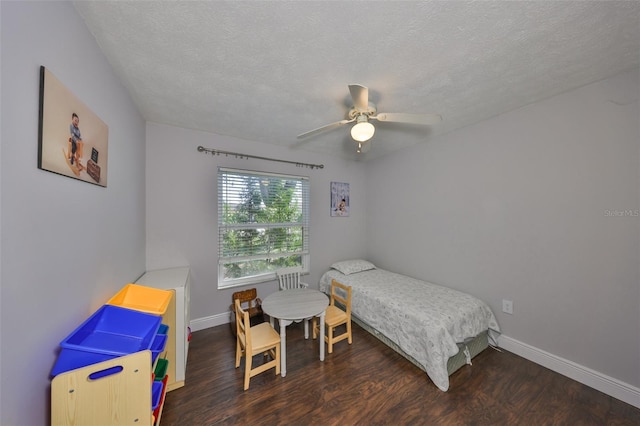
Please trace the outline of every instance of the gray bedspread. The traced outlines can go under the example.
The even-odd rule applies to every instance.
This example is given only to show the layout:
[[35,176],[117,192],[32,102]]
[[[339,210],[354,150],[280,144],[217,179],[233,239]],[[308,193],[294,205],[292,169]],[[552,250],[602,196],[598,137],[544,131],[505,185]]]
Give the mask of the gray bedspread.
[[459,351],[457,343],[470,339],[482,332],[489,330],[490,342],[495,345],[495,340],[500,330],[493,312],[486,303],[469,294],[381,269],[376,269],[345,275],[333,268],[322,276],[320,282],[320,290],[328,294],[332,278],[352,287],[352,313],[382,333],[419,362],[437,387],[443,391],[447,391],[449,387],[449,377],[447,371],[447,360]]

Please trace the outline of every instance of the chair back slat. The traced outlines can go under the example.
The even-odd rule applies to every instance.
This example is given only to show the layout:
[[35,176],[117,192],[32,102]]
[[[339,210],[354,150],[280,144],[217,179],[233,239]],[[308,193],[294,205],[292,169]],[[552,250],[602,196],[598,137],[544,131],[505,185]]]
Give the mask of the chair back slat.
[[300,272],[301,272],[299,268],[284,268],[276,272],[279,282],[279,289],[282,290],[301,288],[300,281]]
[[236,313],[236,317],[237,335],[240,340],[242,346],[245,351],[251,351],[250,321],[248,312],[243,309],[240,304],[240,300],[236,298],[235,303]]
[[[331,285],[331,296],[330,305],[335,305],[336,300],[342,304],[345,308],[346,314],[350,319],[351,309],[351,296],[352,288],[337,281],[333,278]],[[337,290],[340,289],[341,291]]]

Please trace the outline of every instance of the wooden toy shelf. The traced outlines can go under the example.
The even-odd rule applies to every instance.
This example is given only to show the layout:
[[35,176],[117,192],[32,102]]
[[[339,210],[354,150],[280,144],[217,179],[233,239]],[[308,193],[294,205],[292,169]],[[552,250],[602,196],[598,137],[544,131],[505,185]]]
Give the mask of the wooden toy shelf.
[[[60,343],[61,351],[52,372],[51,393],[51,425],[92,425],[109,426],[132,425],[150,426],[159,425],[169,381],[175,369],[168,371],[176,356],[167,357],[175,351],[175,337],[172,349],[165,350],[168,336],[175,327],[175,292],[134,284],[128,284]],[[162,324],[161,320],[168,320],[169,324]],[[162,368],[155,367],[162,363]]]
[[[55,376],[52,381],[52,425],[132,425],[151,426],[159,423],[164,401],[160,405],[158,419],[154,420],[152,406],[152,378],[151,351],[145,350],[66,372]],[[105,376],[96,378],[101,372],[112,373]]]

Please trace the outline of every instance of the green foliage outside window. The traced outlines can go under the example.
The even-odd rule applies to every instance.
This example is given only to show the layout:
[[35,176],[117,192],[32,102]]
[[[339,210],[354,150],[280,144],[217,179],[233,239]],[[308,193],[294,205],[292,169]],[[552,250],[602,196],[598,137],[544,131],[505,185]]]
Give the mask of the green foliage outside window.
[[219,196],[220,266],[224,270],[223,281],[269,274],[280,268],[303,265],[303,258],[306,248],[305,240],[307,232],[305,213],[308,210],[304,204],[306,199],[308,205],[308,182],[296,178],[290,179],[269,175],[261,176],[253,172],[249,174],[220,172],[220,192]]

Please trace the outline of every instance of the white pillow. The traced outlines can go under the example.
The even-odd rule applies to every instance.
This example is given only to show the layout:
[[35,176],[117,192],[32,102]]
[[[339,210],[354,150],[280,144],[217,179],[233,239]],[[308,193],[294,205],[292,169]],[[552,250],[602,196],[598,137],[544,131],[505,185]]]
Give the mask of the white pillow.
[[353,260],[348,260],[337,262],[331,265],[331,268],[335,269],[344,274],[344,275],[348,275],[368,270],[375,269],[375,266],[371,263],[365,260],[359,259]]

